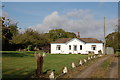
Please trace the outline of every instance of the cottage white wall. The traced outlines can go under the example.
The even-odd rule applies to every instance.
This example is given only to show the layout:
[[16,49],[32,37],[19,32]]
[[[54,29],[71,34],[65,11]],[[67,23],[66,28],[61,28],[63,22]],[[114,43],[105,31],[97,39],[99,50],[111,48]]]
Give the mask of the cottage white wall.
[[[71,53],[74,54],[80,53],[83,54],[87,54],[86,50],[85,43],[75,38],[71,40],[66,43],[51,43],[51,53],[53,54],[57,54],[55,53],[60,54],[58,53],[67,54]],[[61,50],[56,50],[56,46],[59,45],[61,45]],[[74,51],[74,50],[73,46],[76,45],[77,45],[77,51]],[[69,45],[71,45],[71,50],[69,50]],[[80,45],[82,45],[82,50],[80,50]]]
[[[94,51],[95,54],[98,54],[98,51],[101,50],[103,54],[103,43],[86,43],[86,52],[90,51]],[[91,46],[93,45],[96,45],[96,50],[92,50]]]
[[[65,44],[63,43],[51,43],[51,54],[55,54],[58,53],[56,54],[63,53],[64,55],[65,51]],[[61,49],[60,50],[56,50],[56,46],[58,45],[61,45]]]
[[[70,53],[75,54],[77,53],[86,54],[86,52],[85,43],[75,38],[70,41],[66,43],[66,53]],[[72,46],[77,45],[77,51],[74,51],[74,47]],[[69,50],[69,45],[71,45],[71,50]],[[82,45],[82,50],[80,50],[80,45]]]
[[[96,55],[97,53],[98,55],[98,51],[101,50],[103,53],[103,43],[85,43],[81,41],[76,38],[73,38],[73,39],[69,41],[66,43],[51,43],[51,54],[60,54],[58,53],[65,54],[69,54],[70,53],[75,54],[79,53],[84,54],[88,54],[88,51],[94,51]],[[77,52],[74,52],[73,47],[73,45],[77,45]],[[61,45],[61,50],[56,50],[56,46],[59,45]],[[96,50],[92,50],[91,47],[92,45],[96,45]],[[71,45],[71,50],[69,50],[69,45]],[[80,50],[80,45],[82,45],[82,50]]]

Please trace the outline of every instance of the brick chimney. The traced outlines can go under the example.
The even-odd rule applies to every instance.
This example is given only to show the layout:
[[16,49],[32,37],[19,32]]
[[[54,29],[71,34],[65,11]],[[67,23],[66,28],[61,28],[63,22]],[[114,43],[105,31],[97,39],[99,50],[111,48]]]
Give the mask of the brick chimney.
[[78,32],[78,38],[80,38],[80,32]]

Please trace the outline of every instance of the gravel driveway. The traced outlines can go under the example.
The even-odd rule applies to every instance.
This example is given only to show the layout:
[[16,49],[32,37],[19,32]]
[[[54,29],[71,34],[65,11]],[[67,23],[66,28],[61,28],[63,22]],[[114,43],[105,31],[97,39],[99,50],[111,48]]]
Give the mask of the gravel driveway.
[[[102,65],[100,64],[102,63],[106,60],[111,57],[113,57],[113,55],[108,55],[99,59],[93,64],[91,65],[87,68],[73,77],[74,78],[92,78],[89,76],[92,72],[96,71],[94,70],[96,69],[100,66],[98,65]],[[118,62],[116,58],[115,58],[111,65],[111,68],[109,73],[105,73],[110,75],[107,77],[109,78],[117,78],[118,76]]]

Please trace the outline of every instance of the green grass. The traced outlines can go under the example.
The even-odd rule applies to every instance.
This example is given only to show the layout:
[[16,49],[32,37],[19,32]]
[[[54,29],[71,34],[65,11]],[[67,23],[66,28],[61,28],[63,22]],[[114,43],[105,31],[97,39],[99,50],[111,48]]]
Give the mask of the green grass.
[[[13,51],[3,51],[2,54],[2,64],[3,78],[25,78],[30,77],[33,73],[34,75],[34,72],[36,68],[36,63],[34,55],[30,53],[34,53],[34,51],[25,52]],[[72,54],[54,54],[50,55],[52,54],[47,54],[47,55],[44,59],[44,64],[43,66],[44,70],[43,70],[44,72],[48,70],[55,70],[55,74],[58,75],[61,73],[62,73],[62,69],[65,65],[66,66],[70,69],[71,69],[71,63],[74,62],[77,64],[78,64],[79,60],[87,57],[88,55]]]
[[20,77],[18,78],[22,77],[20,78],[29,77],[29,75],[33,75],[31,74],[33,73],[35,68],[36,68],[35,58],[34,58],[33,54],[31,54],[15,51],[9,51],[11,52],[5,51],[7,52],[2,52],[2,66],[3,78],[15,78]]

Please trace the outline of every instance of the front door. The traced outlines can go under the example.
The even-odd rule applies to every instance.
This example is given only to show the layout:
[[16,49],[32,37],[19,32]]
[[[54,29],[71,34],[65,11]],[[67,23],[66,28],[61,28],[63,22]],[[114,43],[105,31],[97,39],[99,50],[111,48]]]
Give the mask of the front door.
[[73,45],[73,53],[77,54],[77,45]]

